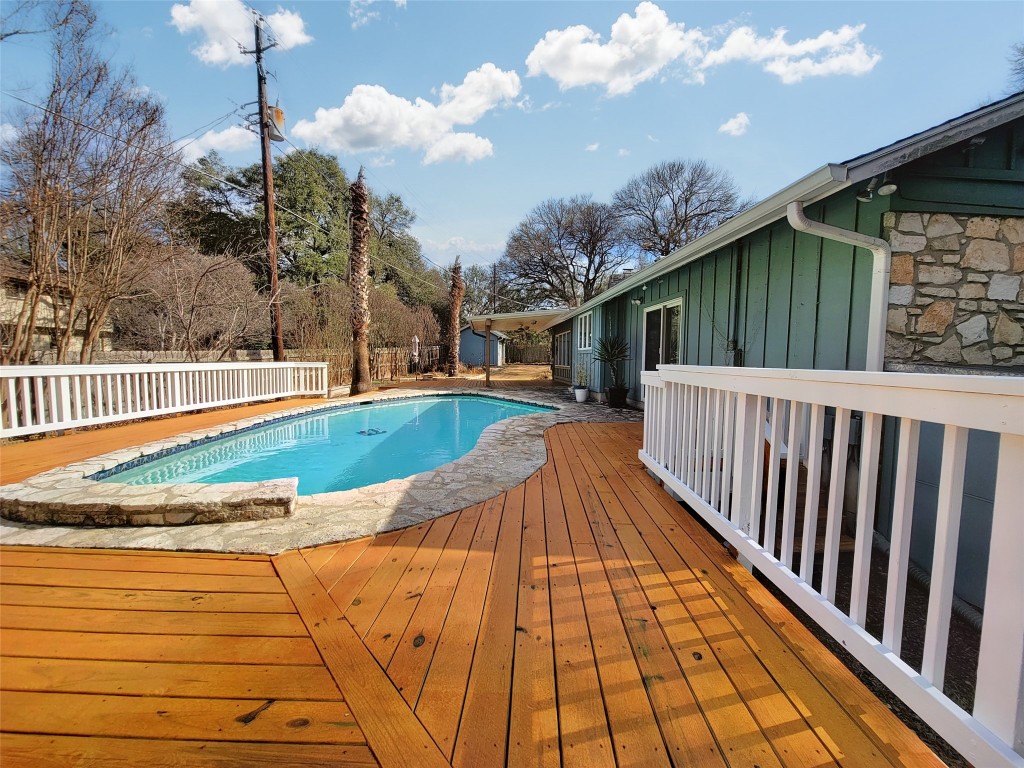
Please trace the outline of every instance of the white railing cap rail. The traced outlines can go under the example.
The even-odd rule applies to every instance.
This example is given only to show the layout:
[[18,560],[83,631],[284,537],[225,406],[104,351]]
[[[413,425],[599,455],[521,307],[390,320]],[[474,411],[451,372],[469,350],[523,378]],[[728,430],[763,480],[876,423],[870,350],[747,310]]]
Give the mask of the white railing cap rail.
[[104,374],[142,373],[160,371],[247,369],[276,369],[321,367],[326,368],[327,362],[301,362],[297,361],[283,362],[234,361],[223,362],[135,363],[83,364],[48,365],[28,365],[0,366],[0,377],[45,376],[74,376]]
[[661,365],[656,372],[644,372],[641,383],[657,386],[657,381],[681,383],[768,397],[797,398],[803,402],[890,415],[906,416],[921,421],[932,421],[975,429],[1019,435],[1024,435],[1024,376],[984,376],[883,372],[742,368],[707,366]]

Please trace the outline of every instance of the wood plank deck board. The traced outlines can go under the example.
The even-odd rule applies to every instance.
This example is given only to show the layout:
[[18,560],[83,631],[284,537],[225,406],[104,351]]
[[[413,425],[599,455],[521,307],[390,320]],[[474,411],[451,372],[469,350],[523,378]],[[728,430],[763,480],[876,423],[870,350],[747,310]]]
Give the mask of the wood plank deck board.
[[157,553],[20,548],[4,550],[0,572],[7,583],[0,590],[0,761],[5,765],[136,765],[140,766],[377,765],[366,740],[268,557],[242,559],[193,555],[183,558]]
[[123,765],[459,765],[645,766],[662,765],[858,766],[939,765],[933,755],[647,474],[637,459],[640,425],[567,424],[547,431],[548,463],[523,484],[473,508],[380,536],[269,557],[0,547],[0,753],[4,766]]
[[352,768],[379,765],[366,745],[328,745],[287,743],[222,742],[128,738],[80,737],[6,733],[3,738],[3,768],[105,768],[135,766],[151,768],[243,768],[254,766],[272,766],[276,768]]

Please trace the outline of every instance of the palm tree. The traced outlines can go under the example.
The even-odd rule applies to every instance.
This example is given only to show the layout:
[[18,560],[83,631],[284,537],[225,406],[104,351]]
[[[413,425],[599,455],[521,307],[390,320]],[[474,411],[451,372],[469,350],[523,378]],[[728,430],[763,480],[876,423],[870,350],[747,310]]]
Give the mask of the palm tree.
[[368,255],[369,235],[369,196],[364,181],[364,174],[361,167],[356,180],[350,187],[351,211],[351,235],[350,282],[352,301],[353,366],[350,394],[354,395],[367,392],[372,388],[369,359],[369,330],[370,324],[369,301],[369,259]]
[[459,356],[460,328],[460,320],[462,303],[465,292],[465,286],[462,276],[460,259],[457,255],[452,270],[452,280],[450,290],[449,314],[446,332],[448,343],[447,359],[446,364],[447,376],[452,377],[457,376],[457,368]]

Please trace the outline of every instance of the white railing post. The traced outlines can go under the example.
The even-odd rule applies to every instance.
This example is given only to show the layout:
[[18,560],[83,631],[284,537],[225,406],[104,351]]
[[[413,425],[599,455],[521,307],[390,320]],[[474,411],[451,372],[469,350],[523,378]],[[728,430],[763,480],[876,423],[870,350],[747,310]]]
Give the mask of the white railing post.
[[892,521],[889,563],[887,581],[885,617],[882,642],[898,655],[902,647],[906,587],[910,553],[910,544],[916,483],[914,479],[917,467],[920,430],[920,421],[902,418],[899,427],[899,438]]
[[[947,425],[944,433],[938,496],[931,584],[928,604],[922,673],[932,684],[941,689],[943,685],[948,644],[949,625],[952,602],[962,505],[968,434],[965,428]],[[1017,599],[1024,599],[1018,591]]]
[[873,412],[863,413],[859,480],[852,584],[851,591],[850,617],[863,628],[866,621],[875,512],[881,433],[883,419],[881,415]]
[[763,427],[758,421],[759,410],[756,396],[741,393],[737,397],[733,454],[736,468],[733,473],[731,516],[732,523],[740,530],[749,535],[751,528],[751,518],[759,515],[759,499],[755,505],[753,489],[753,475],[744,469],[761,460],[759,448],[762,441]]
[[1020,754],[1024,755],[1024,600],[1021,595],[1024,581],[1024,515],[1021,508],[1024,489],[1024,436],[1003,434],[1000,439],[992,532],[974,711],[975,717]]

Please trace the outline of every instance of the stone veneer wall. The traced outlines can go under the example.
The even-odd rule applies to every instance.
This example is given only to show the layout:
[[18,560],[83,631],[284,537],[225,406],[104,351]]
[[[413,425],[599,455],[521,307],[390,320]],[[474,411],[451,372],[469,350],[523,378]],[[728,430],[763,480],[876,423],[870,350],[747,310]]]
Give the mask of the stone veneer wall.
[[889,212],[884,215],[885,235],[892,249],[886,352],[886,362],[979,366],[1024,366],[1024,230],[1024,218],[1008,218]]

